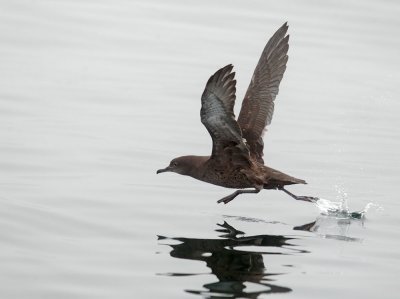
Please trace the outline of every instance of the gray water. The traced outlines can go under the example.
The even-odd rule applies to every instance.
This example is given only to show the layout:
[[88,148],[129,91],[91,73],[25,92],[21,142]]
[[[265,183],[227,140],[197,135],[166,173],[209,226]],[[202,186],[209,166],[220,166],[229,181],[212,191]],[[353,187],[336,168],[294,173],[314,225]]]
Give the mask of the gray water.
[[[400,5],[397,1],[114,1],[20,1],[0,2],[0,123],[0,298],[265,298],[279,294],[280,298],[398,298],[400,226],[398,197],[400,137],[400,73]],[[322,197],[319,205],[296,201],[278,191],[264,191],[258,194],[242,195],[227,205],[217,205],[215,201],[233,191],[172,174],[155,175],[156,169],[166,166],[171,158],[186,154],[207,155],[211,149],[211,140],[199,119],[200,97],[208,77],[222,66],[233,62],[237,74],[238,108],[262,49],[270,36],[285,21],[289,21],[290,45],[288,67],[277,99],[274,118],[265,138],[265,160],[270,166],[308,181],[308,185],[288,188],[295,194]],[[365,210],[360,220],[350,212]]]

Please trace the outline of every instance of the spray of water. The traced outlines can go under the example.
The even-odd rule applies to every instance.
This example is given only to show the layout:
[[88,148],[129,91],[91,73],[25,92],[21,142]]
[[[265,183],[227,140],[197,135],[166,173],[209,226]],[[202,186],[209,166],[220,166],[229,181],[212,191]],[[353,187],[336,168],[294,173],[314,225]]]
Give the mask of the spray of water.
[[319,200],[314,203],[319,210],[322,215],[332,216],[337,218],[350,219],[363,219],[368,211],[372,208],[376,210],[382,210],[382,207],[374,203],[368,203],[363,209],[359,211],[355,211],[351,212],[348,206],[348,194],[340,186],[335,186],[337,193],[337,201],[331,201],[327,199],[320,198]]

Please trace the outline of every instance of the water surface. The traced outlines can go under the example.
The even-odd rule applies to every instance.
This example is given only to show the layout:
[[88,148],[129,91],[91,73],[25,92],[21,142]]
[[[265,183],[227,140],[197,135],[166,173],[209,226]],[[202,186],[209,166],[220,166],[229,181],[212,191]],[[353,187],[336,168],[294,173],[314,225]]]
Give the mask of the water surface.
[[[400,5],[395,1],[338,1],[321,3],[317,1],[218,1],[84,1],[9,1],[0,3],[0,76],[2,84],[0,91],[0,262],[0,297],[5,298],[229,298],[265,298],[271,296],[298,298],[381,297],[398,298],[399,242],[398,192],[400,139],[399,94]],[[289,187],[296,194],[322,197],[328,203],[340,203],[351,212],[370,207],[361,220],[328,211],[309,203],[297,202],[279,191],[264,191],[256,195],[242,195],[226,206],[215,202],[232,191],[172,174],[155,175],[156,169],[166,166],[173,157],[186,154],[209,154],[212,141],[199,120],[200,96],[208,77],[220,67],[233,62],[237,73],[238,109],[262,49],[268,39],[285,21],[289,21],[290,45],[288,67],[277,98],[274,118],[265,138],[265,160],[270,166],[307,180],[308,185]]]

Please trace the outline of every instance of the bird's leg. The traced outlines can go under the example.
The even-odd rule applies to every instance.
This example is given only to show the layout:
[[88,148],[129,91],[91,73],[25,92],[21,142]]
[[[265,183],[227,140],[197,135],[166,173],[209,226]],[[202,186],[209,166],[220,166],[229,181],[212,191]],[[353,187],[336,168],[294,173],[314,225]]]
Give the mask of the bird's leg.
[[219,203],[224,202],[222,203],[226,204],[231,201],[237,196],[244,193],[259,193],[261,189],[256,189],[252,190],[237,190],[231,194],[217,201],[217,203]]
[[307,201],[308,202],[312,202],[314,203],[320,199],[316,197],[306,196],[298,196],[290,192],[283,187],[279,187],[278,189],[283,191],[293,198],[297,200]]

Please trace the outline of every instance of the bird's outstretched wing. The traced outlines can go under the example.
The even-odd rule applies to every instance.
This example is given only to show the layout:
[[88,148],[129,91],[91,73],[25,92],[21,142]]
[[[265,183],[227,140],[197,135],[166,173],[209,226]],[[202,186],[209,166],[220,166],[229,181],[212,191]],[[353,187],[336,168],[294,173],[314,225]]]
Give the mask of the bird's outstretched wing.
[[244,98],[238,120],[238,123],[242,130],[243,138],[245,138],[250,149],[250,155],[263,164],[263,141],[262,139],[265,127],[271,123],[274,110],[274,100],[279,91],[279,85],[285,71],[288,58],[287,54],[289,46],[288,43],[289,35],[286,35],[288,28],[287,22],[282,27],[278,29],[268,42],[263,51],[253,75],[249,86]]
[[228,65],[218,70],[214,75],[209,78],[201,99],[202,104],[201,111],[201,121],[207,129],[212,138],[213,146],[211,158],[216,159],[222,159],[232,155],[240,155],[249,157],[249,152],[247,147],[243,141],[240,128],[236,121],[233,109],[235,103],[236,81],[234,78],[235,73],[232,72],[233,66]]

